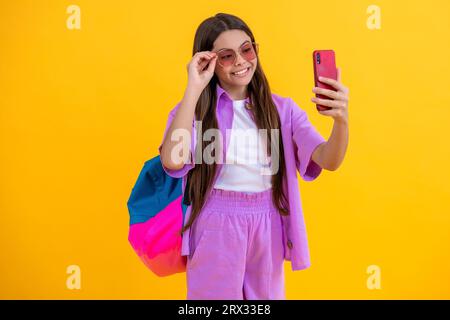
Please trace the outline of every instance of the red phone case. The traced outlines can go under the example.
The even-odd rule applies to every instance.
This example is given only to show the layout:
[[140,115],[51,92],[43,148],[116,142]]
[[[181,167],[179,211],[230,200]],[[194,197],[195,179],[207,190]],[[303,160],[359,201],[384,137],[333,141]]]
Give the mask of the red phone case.
[[[319,76],[330,78],[337,80],[337,70],[335,60],[335,54],[333,50],[315,50],[313,53],[314,79],[315,85],[317,87],[328,89],[336,91],[333,87],[318,80]],[[333,108],[330,107],[316,104],[316,109],[319,111],[329,110]],[[316,94],[316,98],[328,99],[332,99],[328,97],[321,94]]]

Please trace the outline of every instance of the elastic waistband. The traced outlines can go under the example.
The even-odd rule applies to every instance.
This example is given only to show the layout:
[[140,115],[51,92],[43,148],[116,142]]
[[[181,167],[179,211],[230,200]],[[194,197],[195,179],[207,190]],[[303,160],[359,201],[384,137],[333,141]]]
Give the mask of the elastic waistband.
[[204,207],[216,212],[236,214],[251,213],[263,213],[277,210],[272,201],[272,188],[264,191],[251,193],[230,190],[216,189],[212,189]]

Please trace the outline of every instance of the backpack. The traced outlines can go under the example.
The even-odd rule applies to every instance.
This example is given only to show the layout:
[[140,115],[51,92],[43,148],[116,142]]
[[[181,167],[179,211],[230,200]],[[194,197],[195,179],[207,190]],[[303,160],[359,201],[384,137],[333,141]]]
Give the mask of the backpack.
[[186,257],[181,255],[182,237],[179,233],[183,225],[186,212],[189,203],[182,193],[182,178],[173,178],[164,171],[159,155],[146,161],[131,192],[127,205],[129,213],[129,229],[128,240],[141,261],[156,275],[162,277],[186,271]]

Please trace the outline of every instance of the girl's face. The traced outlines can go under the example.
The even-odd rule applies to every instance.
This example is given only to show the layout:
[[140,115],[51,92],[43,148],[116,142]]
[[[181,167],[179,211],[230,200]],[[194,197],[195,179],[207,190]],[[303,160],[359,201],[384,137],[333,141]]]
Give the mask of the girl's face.
[[[225,48],[234,50],[236,55],[236,59],[234,63],[229,66],[224,67],[219,64],[218,60],[215,67],[215,72],[221,83],[226,85],[226,87],[238,87],[245,86],[249,84],[257,66],[257,57],[249,61],[246,60],[241,56],[240,51],[241,45],[245,43],[251,42],[251,38],[242,30],[233,29],[222,32],[215,41],[212,51],[216,52]],[[234,75],[235,72],[246,69],[246,67],[250,69],[243,75]]]

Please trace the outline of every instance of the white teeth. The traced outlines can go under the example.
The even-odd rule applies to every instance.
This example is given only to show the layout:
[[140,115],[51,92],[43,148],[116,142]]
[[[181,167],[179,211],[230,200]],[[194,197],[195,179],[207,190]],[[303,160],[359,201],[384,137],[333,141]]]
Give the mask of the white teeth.
[[233,73],[233,74],[240,75],[241,75],[247,72],[249,68],[243,70],[242,71]]

